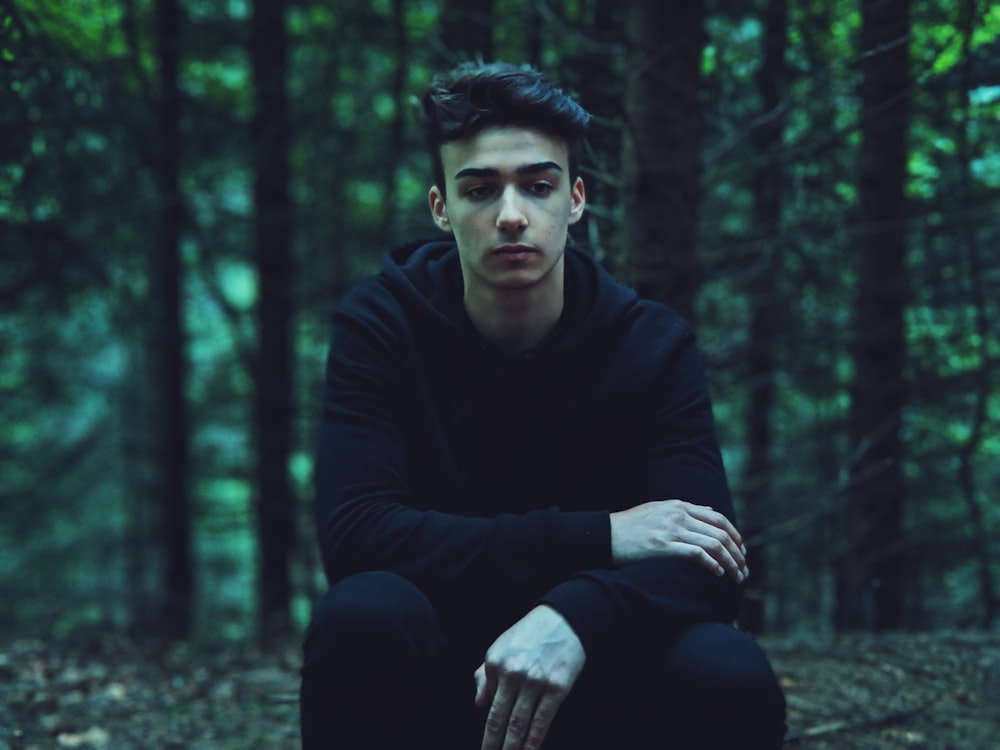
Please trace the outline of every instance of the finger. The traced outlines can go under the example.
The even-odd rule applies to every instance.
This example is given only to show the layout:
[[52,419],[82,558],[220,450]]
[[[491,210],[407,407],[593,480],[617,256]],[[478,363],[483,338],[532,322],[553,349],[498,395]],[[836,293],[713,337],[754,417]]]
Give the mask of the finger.
[[703,533],[707,533],[723,542],[741,567],[745,569],[747,552],[741,536],[730,521],[723,515],[707,506],[691,506],[690,517],[702,526],[698,529]]
[[682,534],[679,541],[699,547],[710,557],[717,566],[716,573],[720,575],[728,574],[738,583],[743,582],[745,563],[737,550],[728,548],[725,543],[710,532],[704,533],[688,529]]
[[558,709],[562,701],[562,696],[551,692],[544,692],[541,697],[536,708],[530,728],[524,744],[524,750],[537,750],[541,747]]
[[688,560],[704,568],[715,575],[720,577],[727,574],[727,570],[701,546],[696,543],[685,541],[675,541],[667,545],[667,554],[674,555]]
[[[696,519],[687,531],[711,537],[724,546],[725,550],[740,570],[746,568],[746,557],[739,543],[730,535],[722,529],[711,524]],[[726,561],[713,554],[714,546],[707,550],[725,565]]]
[[[681,500],[666,501],[681,511],[682,517],[675,520],[675,541],[701,546],[718,563],[718,567],[688,549],[682,553],[700,562],[717,575],[724,575],[728,572],[737,583],[743,582],[748,574],[745,550],[740,535],[733,525],[725,516],[709,506],[697,505]],[[710,537],[716,541],[708,541],[693,534]],[[720,550],[720,544],[726,548]]]
[[481,664],[474,674],[474,678],[476,685],[475,705],[481,707],[485,706],[491,697],[488,685],[486,674],[485,664]]
[[696,505],[688,503],[688,510],[690,515],[695,518],[725,531],[734,541],[738,546],[743,547],[743,542],[742,537],[731,521],[727,517],[710,506]]
[[681,500],[677,502],[680,502],[691,516],[721,529],[731,536],[739,544],[743,544],[743,538],[734,524],[722,513],[718,511],[710,505],[698,505]]
[[509,716],[504,739],[503,750],[522,750],[524,742],[532,726],[536,707],[539,699],[539,689],[532,690],[523,685]]
[[485,725],[482,750],[500,750],[506,734],[508,722],[510,717],[516,695],[516,690],[512,690],[507,679],[503,678],[498,681],[493,700],[488,713]]

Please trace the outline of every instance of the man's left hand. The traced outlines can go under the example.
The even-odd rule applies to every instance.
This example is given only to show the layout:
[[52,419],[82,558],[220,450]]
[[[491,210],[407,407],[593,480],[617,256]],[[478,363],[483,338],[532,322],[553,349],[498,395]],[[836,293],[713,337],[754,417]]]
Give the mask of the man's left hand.
[[539,750],[557,711],[583,669],[586,656],[580,640],[564,618],[555,609],[542,605],[535,608],[497,638],[487,652],[484,663],[476,670],[476,706],[490,705],[481,750]]

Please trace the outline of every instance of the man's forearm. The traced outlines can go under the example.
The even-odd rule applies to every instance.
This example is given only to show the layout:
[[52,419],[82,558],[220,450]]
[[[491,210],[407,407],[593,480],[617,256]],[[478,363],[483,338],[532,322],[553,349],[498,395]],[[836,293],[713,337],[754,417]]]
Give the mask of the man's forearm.
[[607,514],[595,511],[566,513],[552,510],[536,511],[525,514],[502,514],[490,519],[414,509],[400,503],[385,501],[351,501],[320,509],[321,542],[328,575],[334,580],[369,569],[395,572],[422,586],[453,588],[496,587],[531,590],[563,580],[576,571],[609,565],[609,534]]

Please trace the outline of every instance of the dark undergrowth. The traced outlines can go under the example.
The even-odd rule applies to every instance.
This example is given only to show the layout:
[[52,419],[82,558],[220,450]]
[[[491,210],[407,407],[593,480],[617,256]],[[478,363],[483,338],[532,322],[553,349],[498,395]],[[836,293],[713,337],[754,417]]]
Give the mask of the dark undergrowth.
[[[47,750],[51,748],[79,748],[95,750],[244,750],[248,748],[298,749],[297,702],[299,654],[297,644],[266,654],[235,643],[213,648],[138,642],[113,635],[91,635],[52,641],[17,639],[0,647],[0,750]],[[786,691],[789,709],[788,749],[895,750],[914,747],[930,750],[995,750],[1000,747],[1000,634],[964,633],[857,635],[822,638],[767,638],[762,640]]]

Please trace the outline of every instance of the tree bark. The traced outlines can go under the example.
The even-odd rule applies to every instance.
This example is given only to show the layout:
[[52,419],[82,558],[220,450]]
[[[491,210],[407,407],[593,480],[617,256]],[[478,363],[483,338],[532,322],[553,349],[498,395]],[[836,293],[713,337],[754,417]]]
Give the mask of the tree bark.
[[478,59],[488,62],[494,60],[493,17],[494,0],[446,0],[442,6],[440,17],[440,28],[441,40],[445,53],[449,58],[448,65]]
[[[982,608],[981,624],[985,629],[994,625],[1000,612],[992,568],[991,542],[992,536],[988,516],[979,500],[975,470],[975,458],[984,440],[988,422],[988,402],[990,398],[993,362],[989,346],[991,326],[987,311],[987,301],[983,283],[983,272],[977,227],[964,221],[959,230],[966,257],[970,301],[974,311],[974,331],[980,363],[974,377],[973,410],[968,438],[959,445],[958,484],[967,507],[975,551]],[[958,160],[962,168],[957,199],[960,206],[968,205],[973,196],[972,149],[969,142],[970,102],[966,93],[974,88],[972,77],[973,53],[971,43],[977,20],[977,0],[963,0],[960,27],[963,37],[963,61],[959,78],[959,93],[963,115],[958,124],[956,139]]]
[[696,221],[701,194],[699,149],[700,123],[699,92],[705,6],[703,0],[681,3],[664,3],[659,0],[630,0],[626,7],[625,34],[628,47],[623,107],[625,124],[622,161],[623,249],[626,260],[624,276],[642,296],[664,302],[692,321],[694,317],[694,300],[699,281],[699,268],[695,254]]
[[845,507],[844,530],[857,540],[838,562],[836,624],[839,629],[893,629],[902,625],[904,597],[903,518],[904,499],[903,448],[900,432],[906,394],[904,309],[907,301],[905,184],[911,83],[909,66],[910,0],[866,0],[862,1],[861,64],[863,78],[861,86],[862,141],[860,151],[858,266],[854,351],[855,375],[851,404],[852,441],[856,456],[852,463],[850,500]]
[[180,238],[184,212],[179,185],[179,167],[181,154],[180,119],[181,100],[178,79],[180,56],[180,10],[178,0],[157,0],[155,8],[157,53],[159,62],[159,105],[158,116],[160,144],[158,169],[160,210],[158,278],[154,281],[162,323],[159,339],[161,361],[159,394],[162,429],[160,439],[162,483],[160,497],[164,527],[164,540],[166,556],[164,601],[161,622],[165,636],[176,639],[186,639],[191,632],[194,579],[192,558],[187,409],[185,398],[186,367],[182,307],[182,267],[180,253]]
[[524,15],[523,21],[524,25],[522,32],[524,39],[524,54],[525,62],[537,68],[541,67],[543,54],[545,47],[545,26],[543,14],[541,13],[539,3],[532,1]]
[[617,240],[618,221],[611,221],[619,199],[622,147],[622,134],[617,120],[621,105],[621,75],[616,66],[616,54],[624,42],[624,8],[611,0],[596,0],[591,9],[592,15],[568,19],[574,28],[583,29],[589,43],[577,45],[565,54],[559,82],[579,95],[582,105],[594,116],[588,128],[586,143],[581,158],[587,197],[587,209],[581,222],[574,227],[572,234],[599,257],[612,272],[619,254],[607,246]]
[[776,342],[780,326],[776,278],[780,265],[779,260],[784,172],[779,156],[785,125],[782,109],[787,77],[785,54],[788,44],[787,30],[788,14],[787,0],[767,0],[763,15],[763,61],[756,81],[761,102],[762,122],[754,131],[754,144],[758,161],[754,173],[754,217],[757,248],[753,261],[754,271],[749,290],[753,307],[748,343],[747,470],[745,479],[743,533],[751,542],[748,547],[748,566],[752,572],[750,588],[742,609],[740,621],[743,628],[753,634],[764,631],[764,595],[767,579],[767,550],[762,540],[766,532],[767,508],[772,482],[772,414],[775,390]]
[[390,94],[395,106],[394,114],[389,126],[389,136],[386,144],[383,179],[385,192],[379,247],[387,248],[397,240],[397,226],[399,213],[397,204],[398,196],[397,168],[403,161],[405,146],[406,83],[409,66],[409,53],[405,17],[405,0],[392,0],[390,21],[393,46],[395,50],[396,67],[393,75]]
[[250,45],[255,97],[252,135],[255,172],[254,195],[254,243],[261,295],[258,303],[259,357],[256,366],[257,515],[259,547],[259,638],[266,645],[292,633],[290,606],[291,596],[290,553],[293,541],[293,493],[288,469],[292,443],[293,348],[292,343],[292,214],[289,159],[290,129],[286,83],[287,55],[286,0],[254,0]]

